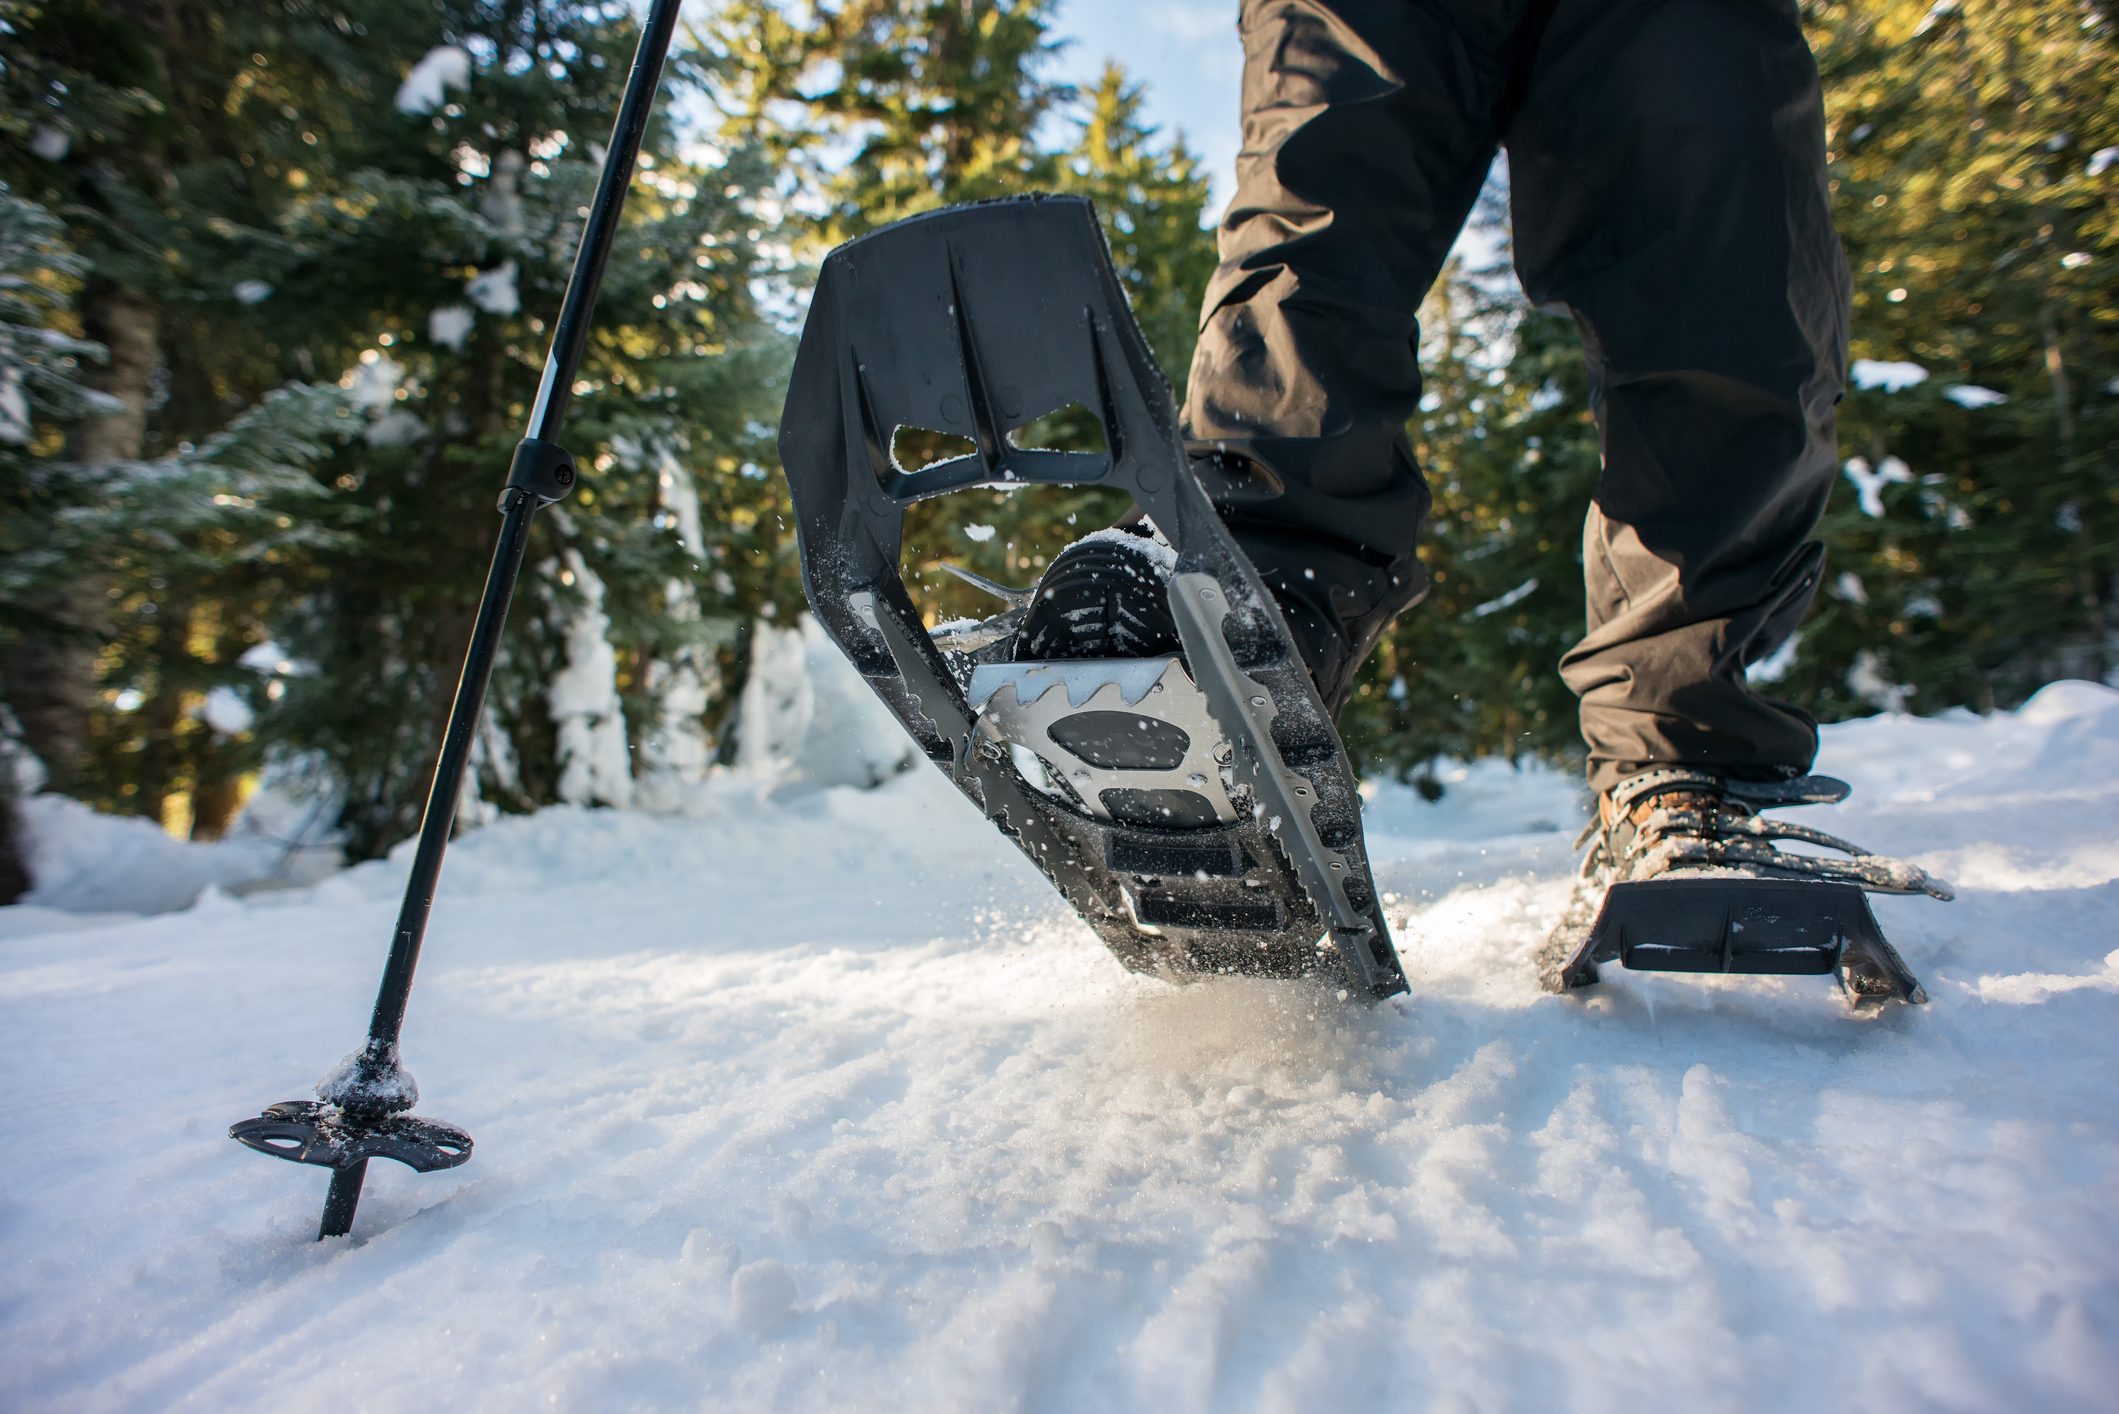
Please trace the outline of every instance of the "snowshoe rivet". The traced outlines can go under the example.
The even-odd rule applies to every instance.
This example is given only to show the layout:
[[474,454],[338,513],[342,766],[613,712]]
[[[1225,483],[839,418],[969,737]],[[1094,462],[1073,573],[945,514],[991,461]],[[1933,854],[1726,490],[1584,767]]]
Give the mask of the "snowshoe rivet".
[[1218,597],[1216,591],[1211,588],[1202,588],[1200,592],[1201,598],[1208,601],[1214,600]]
[[1267,699],[1262,696],[1252,696],[1249,703],[1255,707],[1262,707],[1266,705]]

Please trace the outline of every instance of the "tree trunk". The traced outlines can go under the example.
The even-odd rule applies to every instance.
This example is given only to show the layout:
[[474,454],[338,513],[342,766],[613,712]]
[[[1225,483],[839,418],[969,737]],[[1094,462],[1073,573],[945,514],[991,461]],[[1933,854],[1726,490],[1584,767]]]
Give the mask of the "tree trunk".
[[27,843],[11,788],[0,787],[0,906],[10,905],[27,892],[34,882],[28,872],[26,854]]
[[[25,633],[6,655],[3,673],[7,701],[20,727],[22,741],[45,765],[47,790],[70,792],[80,780],[95,694],[97,661],[111,624],[113,583],[106,574],[88,573],[57,591],[49,605],[49,631]],[[99,281],[90,285],[81,303],[85,333],[109,349],[108,364],[90,371],[85,382],[120,401],[123,409],[105,416],[85,418],[69,434],[67,459],[88,464],[140,458],[144,444],[151,380],[158,353],[155,304],[138,293]]]

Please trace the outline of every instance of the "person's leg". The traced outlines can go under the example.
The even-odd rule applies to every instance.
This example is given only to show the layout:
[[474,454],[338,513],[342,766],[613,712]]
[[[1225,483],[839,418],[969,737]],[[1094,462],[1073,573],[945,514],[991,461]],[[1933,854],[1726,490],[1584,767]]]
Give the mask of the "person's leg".
[[1244,0],[1243,140],[1237,190],[1220,229],[1221,265],[1208,286],[1183,423],[1194,453],[1226,452],[1236,465],[1260,463],[1284,489],[1266,497],[1242,478],[1210,478],[1234,534],[1283,603],[1334,710],[1386,622],[1424,589],[1413,546],[1431,501],[1403,433],[1420,400],[1416,313],[1476,197],[1496,146],[1494,108],[1506,86],[1514,5],[1464,5],[1462,16],[1434,0]]
[[1534,303],[1571,311],[1584,335],[1605,465],[1584,538],[1589,632],[1562,660],[1563,677],[1579,696],[1593,784],[1602,789],[1652,763],[1683,763],[1741,777],[1772,778],[1806,770],[1817,747],[1812,716],[1748,690],[1743,670],[1775,649],[1800,622],[1822,571],[1822,548],[1809,540],[1837,473],[1833,409],[1841,391],[1849,292],[1846,264],[1830,220],[1820,85],[1792,0],[1560,0],[1532,69],[1525,105],[1504,137],[1510,156],[1519,273]]

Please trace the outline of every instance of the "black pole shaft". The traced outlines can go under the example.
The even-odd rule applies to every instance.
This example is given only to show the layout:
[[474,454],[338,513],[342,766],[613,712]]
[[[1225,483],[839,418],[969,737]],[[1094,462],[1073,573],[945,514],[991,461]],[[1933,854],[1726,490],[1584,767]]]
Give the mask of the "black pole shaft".
[[[423,938],[502,631],[527,547],[529,528],[540,503],[534,495],[513,489],[503,499],[503,525],[485,587],[423,815],[419,839],[369,1029],[370,1043],[392,1045],[399,1037]],[[653,0],[640,38],[554,333],[526,437],[556,441],[585,348],[591,317],[682,0]]]
[[526,435],[533,439],[554,440],[570,403],[574,378],[585,349],[593,310],[651,110],[682,0],[652,0],[644,25],[558,319]]
[[399,1035],[426,926],[498,648],[527,547],[538,499],[516,490],[507,496],[499,540],[490,566],[425,809],[418,841],[369,1029],[370,1041],[393,1044]]
[[350,1231],[360,1198],[368,1160],[362,1159],[347,1167],[333,1169],[320,1225],[318,1240],[347,1235]]

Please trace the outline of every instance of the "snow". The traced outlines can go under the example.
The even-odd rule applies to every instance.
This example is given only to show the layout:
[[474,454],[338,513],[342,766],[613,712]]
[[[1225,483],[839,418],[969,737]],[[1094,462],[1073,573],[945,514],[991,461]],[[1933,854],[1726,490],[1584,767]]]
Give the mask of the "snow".
[[1535,592],[1539,586],[1539,579],[1534,576],[1499,596],[1476,606],[1469,611],[1469,617],[1482,618],[1514,607]]
[[452,304],[435,308],[429,313],[428,330],[430,341],[453,350],[460,350],[475,324],[475,313],[468,305]]
[[140,817],[104,815],[79,802],[55,795],[35,795],[16,803],[28,843],[27,860],[33,887],[24,898],[25,904],[84,913],[155,914],[191,909],[208,892],[238,892],[269,886],[285,872],[287,850],[275,843],[259,840],[200,844],[174,839],[156,823]]
[[25,387],[18,368],[11,366],[0,366],[0,442],[19,445],[27,443],[31,429],[31,415]]
[[499,316],[512,316],[520,310],[520,300],[517,285],[518,268],[515,261],[511,259],[490,270],[484,271],[468,280],[464,287],[467,298],[480,309]]
[[564,550],[558,577],[574,596],[559,602],[565,663],[547,688],[547,707],[556,730],[560,776],[556,794],[570,804],[623,806],[631,802],[633,783],[622,699],[617,685],[617,659],[609,637],[610,621],[604,610],[605,586],[576,548]]
[[967,539],[980,543],[991,541],[996,533],[995,527],[987,524],[968,524],[963,527],[963,533]]
[[1856,489],[1860,510],[1869,517],[1881,519],[1887,512],[1881,495],[1885,486],[1895,484],[1910,484],[1913,480],[1912,472],[1903,460],[1894,456],[1887,456],[1873,468],[1865,457],[1849,458],[1843,468],[1845,476]]
[[239,302],[248,305],[258,304],[270,298],[274,292],[274,287],[266,281],[254,279],[240,281],[232,287],[232,293]]
[[1920,365],[1903,361],[1883,361],[1868,359],[1855,359],[1851,367],[1851,379],[1857,388],[1863,390],[1881,390],[1887,393],[1896,392],[1917,385],[1928,378],[1928,371]]
[[455,46],[439,46],[428,51],[409,72],[397,92],[394,102],[397,111],[406,114],[429,114],[444,105],[447,90],[468,88],[471,71],[471,59],[467,52]]
[[1183,988],[1127,974],[934,770],[768,799],[753,776],[719,773],[688,817],[562,807],[467,834],[452,851],[405,1037],[426,1113],[470,1128],[479,1146],[466,1167],[424,1176],[377,1162],[353,1239],[311,1242],[324,1176],[238,1149],[224,1127],[267,1102],[295,1098],[361,1034],[408,858],[361,866],[312,886],[131,922],[0,908],[1,1151],[0,1404],[10,1408],[1247,1409],[2104,1409],[2119,1373],[2119,1089],[2119,692],[2062,683],[2010,716],[1881,717],[1826,729],[1822,767],[1856,781],[1853,801],[1806,817],[1953,878],[1960,901],[1879,900],[1878,912],[1934,1002],[1853,1016],[1823,980],[1626,974],[1574,1000],[1540,993],[1531,958],[1565,895],[1581,801],[1568,778],[1489,762],[1450,768],[1439,805],[1386,785],[1369,808],[1371,838],[1414,990],[1404,1002],[1341,1008],[1301,986],[1231,979]]
[[804,614],[796,627],[783,629],[762,621],[753,626],[750,673],[739,700],[736,765],[740,772],[776,795],[801,795],[826,787],[870,787],[911,768],[917,754],[896,721],[844,662],[814,617]]
[[363,442],[372,447],[389,447],[409,445],[418,442],[427,434],[426,425],[418,416],[402,405],[392,405],[372,422],[362,434]]
[[1755,684],[1772,684],[1783,680],[1796,664],[1804,633],[1800,629],[1789,635],[1780,645],[1767,656],[1748,666],[1745,672],[1746,681]]
[[206,724],[216,732],[226,735],[235,735],[251,730],[255,720],[254,711],[242,694],[230,686],[223,684],[209,690],[202,703],[201,715]]
[[[648,808],[673,809],[705,778],[715,749],[705,727],[705,712],[719,692],[720,674],[710,645],[695,640],[654,659],[646,674],[646,692],[654,707],[651,725],[642,749],[634,802]],[[656,452],[659,497],[687,554],[696,561],[708,555],[697,486],[687,466],[666,447]],[[665,617],[673,625],[691,633],[702,627],[702,613],[695,584],[690,578],[672,577],[664,586]],[[628,450],[644,455],[646,451],[635,444]]]
[[31,132],[27,145],[33,155],[45,161],[56,162],[63,160],[69,153],[71,146],[71,134],[64,129],[47,124],[40,124]]
[[2002,404],[2008,400],[2006,395],[1995,390],[1976,385],[1954,385],[1945,390],[1945,396],[1951,401],[1964,408],[1975,409]]
[[387,354],[371,349],[364,352],[355,367],[340,379],[340,385],[348,390],[349,400],[355,407],[371,412],[387,408],[395,401],[406,372],[405,367]]
[[2086,167],[2086,175],[2090,177],[2098,177],[2119,162],[2119,146],[2107,146],[2097,150],[2092,154]]

